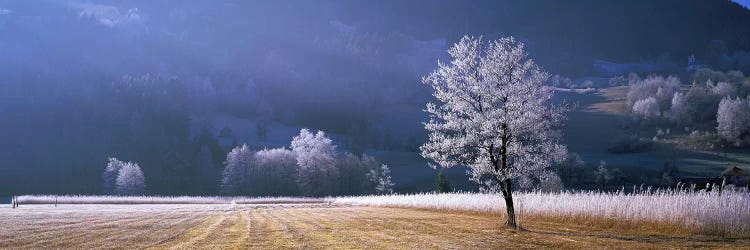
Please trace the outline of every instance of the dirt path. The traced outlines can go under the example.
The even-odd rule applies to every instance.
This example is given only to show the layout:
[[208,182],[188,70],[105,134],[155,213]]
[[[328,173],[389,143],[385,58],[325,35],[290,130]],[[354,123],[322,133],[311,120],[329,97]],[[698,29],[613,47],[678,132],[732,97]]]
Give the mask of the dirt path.
[[264,206],[242,205],[119,205],[97,206],[90,205],[46,206],[26,206],[19,209],[0,209],[0,249],[76,248],[155,249],[495,249],[502,248],[525,249],[569,249],[592,248],[641,249],[750,248],[750,239],[724,239],[706,236],[624,232],[610,229],[598,229],[572,223],[560,223],[530,219],[522,221],[526,231],[502,230],[498,215],[447,212],[392,208],[345,207],[322,204],[303,205],[270,205]]

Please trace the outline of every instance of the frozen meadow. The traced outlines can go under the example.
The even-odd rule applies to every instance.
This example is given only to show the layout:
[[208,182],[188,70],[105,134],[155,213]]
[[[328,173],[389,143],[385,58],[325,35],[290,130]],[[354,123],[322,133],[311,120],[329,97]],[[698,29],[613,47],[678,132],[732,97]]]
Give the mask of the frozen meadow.
[[[521,218],[538,216],[566,218],[590,218],[637,222],[641,221],[667,223],[714,232],[729,232],[733,234],[746,235],[750,234],[750,192],[724,190],[720,192],[665,190],[645,190],[629,193],[621,192],[602,192],[590,191],[553,193],[537,192],[520,192],[515,195],[516,208]],[[272,204],[295,203],[331,203],[335,205],[344,205],[427,209],[434,210],[466,211],[486,213],[501,213],[506,210],[501,195],[488,193],[426,193],[422,194],[399,194],[343,197],[312,198],[300,197],[197,197],[185,196],[175,197],[153,196],[80,196],[26,195],[16,197],[19,204],[102,204]]]
[[325,202],[325,198],[291,197],[246,197],[214,196],[111,196],[107,195],[99,196],[69,195],[55,196],[57,195],[22,195],[15,198],[20,205],[27,204],[121,204],[119,205],[136,204],[274,204],[297,203],[321,203]]

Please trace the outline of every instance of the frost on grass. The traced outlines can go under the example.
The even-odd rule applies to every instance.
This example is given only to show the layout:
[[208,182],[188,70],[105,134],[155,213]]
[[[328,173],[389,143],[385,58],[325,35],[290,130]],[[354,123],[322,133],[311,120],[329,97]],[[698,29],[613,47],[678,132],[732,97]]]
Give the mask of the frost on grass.
[[21,205],[28,204],[249,204],[292,203],[319,203],[327,201],[323,198],[293,197],[269,197],[217,196],[106,196],[108,195],[101,196],[67,195],[60,196],[50,195],[25,195],[16,197]]
[[[732,232],[745,235],[750,234],[750,194],[746,192],[726,191],[720,192],[658,190],[656,191],[641,191],[627,194],[622,192],[563,192],[559,193],[527,192],[518,193],[515,197],[517,209],[521,216],[540,216],[563,217],[577,216],[630,221],[648,221],[672,223],[685,226]],[[498,194],[468,193],[443,193],[441,194],[420,194],[346,197],[335,198],[334,203],[341,204],[387,207],[401,207],[446,210],[456,210],[499,213],[505,210],[505,204]]]

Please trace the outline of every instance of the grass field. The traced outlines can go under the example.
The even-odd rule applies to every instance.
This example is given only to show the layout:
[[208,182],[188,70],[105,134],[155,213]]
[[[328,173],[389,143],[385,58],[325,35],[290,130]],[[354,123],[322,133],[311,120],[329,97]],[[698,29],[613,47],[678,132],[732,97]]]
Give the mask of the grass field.
[[303,204],[269,204],[239,205],[217,204],[157,205],[26,205],[19,208],[0,207],[0,249],[107,248],[132,249],[331,249],[423,249],[584,248],[658,249],[671,248],[750,248],[750,240],[704,236],[681,230],[665,233],[658,224],[644,223],[629,226],[606,220],[579,222],[573,219],[534,217],[521,217],[520,222],[526,230],[511,230],[500,227],[502,217],[495,213],[452,212],[405,208],[388,208],[307,203]]

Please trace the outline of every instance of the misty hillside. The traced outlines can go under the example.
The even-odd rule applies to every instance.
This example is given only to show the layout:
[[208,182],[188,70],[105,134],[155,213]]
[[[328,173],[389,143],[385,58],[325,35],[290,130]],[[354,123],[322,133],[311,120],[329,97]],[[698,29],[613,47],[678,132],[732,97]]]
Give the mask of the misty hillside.
[[[286,147],[301,128],[326,131],[341,151],[372,155],[392,168],[397,190],[430,191],[436,174],[418,154],[418,148],[425,140],[423,105],[431,99],[429,89],[419,82],[422,76],[435,69],[438,60],[448,60],[447,49],[465,34],[494,38],[511,35],[526,43],[530,55],[549,73],[576,78],[607,78],[616,75],[595,65],[610,65],[632,69],[629,65],[654,64],[638,74],[671,73],[681,76],[691,54],[701,63],[723,71],[737,69],[750,75],[750,10],[727,0],[613,1],[582,0],[570,1],[479,1],[470,7],[458,1],[303,1],[280,5],[271,1],[80,1],[0,1],[0,197],[16,193],[101,193],[102,171],[110,155],[139,162],[148,180],[149,190],[156,194],[215,194],[218,190],[217,182],[227,153],[236,145],[246,144],[254,149]],[[463,181],[464,169],[454,169],[450,173],[459,188],[476,188]],[[652,159],[622,159],[656,166],[663,162]],[[603,101],[573,94],[568,97],[589,103]],[[597,146],[572,146],[583,151]]]

